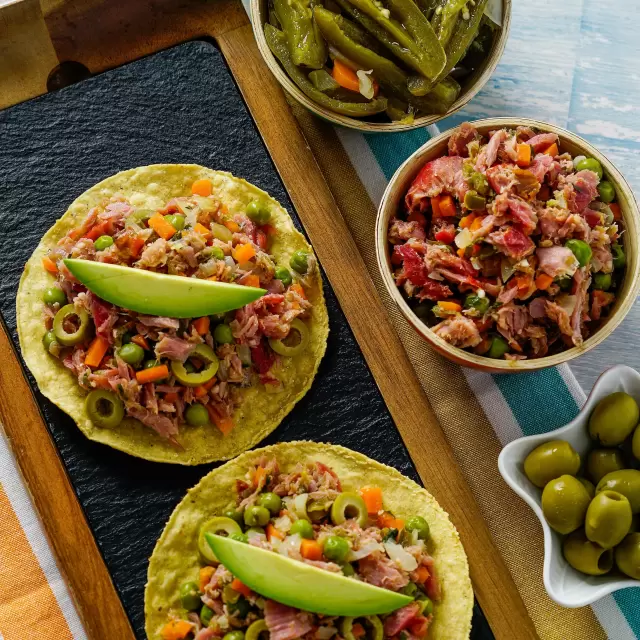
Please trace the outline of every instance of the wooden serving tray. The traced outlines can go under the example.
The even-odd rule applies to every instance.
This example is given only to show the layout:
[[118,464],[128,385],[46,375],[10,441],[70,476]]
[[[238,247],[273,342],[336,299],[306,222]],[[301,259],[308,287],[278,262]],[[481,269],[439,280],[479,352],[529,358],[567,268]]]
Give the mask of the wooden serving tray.
[[[388,410],[388,419],[394,422],[422,482],[450,514],[460,532],[469,558],[476,595],[497,638],[537,637],[513,582],[492,542],[482,517],[371,281],[364,264],[281,91],[260,58],[241,4],[223,0],[209,3],[186,2],[178,8],[151,11],[151,2],[119,3],[88,3],[72,10],[60,5],[49,13],[47,23],[60,58],[79,60],[95,73],[200,34],[215,36],[316,252],[343,313]],[[134,635],[94,538],[101,539],[100,527],[90,528],[77,497],[67,472],[77,481],[68,461],[74,450],[87,445],[97,461],[119,455],[96,445],[88,445],[76,433],[69,441],[53,428],[57,450],[14,352],[5,327],[0,333],[0,415],[63,570],[71,586],[88,633],[93,638],[130,638]],[[391,446],[389,461],[409,475],[416,473],[403,459],[407,454]],[[195,482],[208,468],[184,471],[177,489],[180,493]],[[281,427],[273,440],[302,437],[300,431],[283,432]],[[142,590],[143,584],[121,586],[121,594],[126,601],[129,590]],[[317,429],[313,439],[340,441]],[[71,182],[70,198],[88,185]],[[46,417],[50,426],[63,418],[54,411]],[[0,125],[11,127],[12,110]],[[287,205],[287,194],[272,193]],[[67,464],[66,472],[59,456],[60,448]],[[144,475],[147,463],[141,463],[140,477]],[[29,98],[33,88],[24,91],[23,98]],[[114,131],[115,142],[125,144]],[[19,231],[4,226],[4,233]],[[140,630],[140,620],[134,620],[135,627]],[[163,486],[153,497],[159,499]],[[166,156],[156,161],[170,161]]]

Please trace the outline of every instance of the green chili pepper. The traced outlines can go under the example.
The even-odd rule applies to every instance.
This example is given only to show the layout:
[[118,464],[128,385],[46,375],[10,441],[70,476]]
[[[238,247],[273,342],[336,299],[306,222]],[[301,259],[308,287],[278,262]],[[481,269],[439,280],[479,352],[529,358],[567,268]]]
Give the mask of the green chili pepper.
[[308,0],[274,0],[273,5],[284,34],[293,64],[319,70],[324,66],[327,56],[326,47],[312,19],[312,3]]
[[505,353],[509,352],[509,347],[506,341],[502,337],[496,336],[492,338],[490,347],[486,355],[490,358],[499,359],[503,357]]
[[293,63],[287,47],[284,34],[270,25],[265,25],[264,31],[267,44],[274,55],[280,62],[287,73],[299,88],[312,100],[318,104],[330,110],[343,115],[355,117],[367,117],[384,111],[387,106],[387,98],[379,97],[368,102],[358,103],[351,103],[331,98],[315,88],[302,70]]
[[465,308],[472,309],[476,310],[481,315],[485,313],[488,309],[490,305],[490,301],[486,296],[481,298],[475,294],[469,294],[466,298],[464,304]]
[[432,25],[440,43],[444,48],[448,44],[458,20],[462,19],[462,13],[466,7],[468,0],[443,0],[436,9],[431,21]]
[[571,250],[579,263],[580,267],[584,267],[590,262],[592,255],[591,247],[584,241],[576,239],[570,239],[564,245]]
[[465,207],[470,210],[482,210],[486,208],[486,198],[482,196],[478,195],[477,191],[470,190],[465,194],[464,203]]
[[599,290],[606,291],[610,289],[612,283],[612,279],[611,274],[599,273],[594,274],[594,281],[593,288]]
[[431,20],[434,12],[438,4],[437,0],[416,0],[416,3],[420,9],[427,19],[427,20]]
[[326,93],[337,90],[340,86],[325,69],[311,71],[309,74],[309,78],[316,89],[321,92]]
[[626,264],[626,256],[624,250],[620,244],[616,243],[612,245],[613,263],[614,268],[617,269],[623,268]]
[[[427,78],[433,79],[440,75],[446,63],[446,54],[431,25],[419,8],[412,0],[391,0],[387,1],[388,11],[372,0],[345,0],[346,5],[339,1],[340,6],[359,22],[398,58],[408,66]],[[390,11],[397,19],[389,17]],[[353,5],[354,9],[350,8],[347,4]]]

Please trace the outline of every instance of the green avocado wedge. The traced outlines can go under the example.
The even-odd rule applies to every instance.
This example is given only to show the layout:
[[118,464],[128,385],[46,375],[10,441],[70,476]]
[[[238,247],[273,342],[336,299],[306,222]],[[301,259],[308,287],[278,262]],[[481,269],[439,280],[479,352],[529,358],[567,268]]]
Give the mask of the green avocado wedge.
[[412,602],[413,598],[310,565],[297,561],[274,552],[210,533],[204,533],[206,540],[220,562],[235,576],[254,591],[267,598],[305,611],[332,616],[350,616],[355,617],[388,613]]
[[75,259],[65,259],[64,263],[75,278],[100,298],[122,308],[149,315],[164,316],[174,318],[194,318],[231,311],[242,307],[258,299],[267,292],[263,289],[228,283],[156,273],[140,269],[92,261]]

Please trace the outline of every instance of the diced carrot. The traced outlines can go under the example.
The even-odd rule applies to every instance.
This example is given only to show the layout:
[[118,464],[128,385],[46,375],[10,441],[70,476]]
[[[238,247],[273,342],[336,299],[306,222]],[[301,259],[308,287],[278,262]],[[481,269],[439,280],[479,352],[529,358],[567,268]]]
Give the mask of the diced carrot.
[[96,225],[95,225],[86,233],[84,237],[90,239],[94,241],[101,236],[106,234],[107,223],[101,223]]
[[525,291],[530,288],[532,278],[527,275],[523,276],[518,276],[514,278],[516,284],[519,292]]
[[102,360],[109,347],[109,341],[100,336],[96,336],[89,347],[86,354],[84,364],[92,368],[96,368]]
[[215,385],[217,380],[215,376],[202,385],[200,385],[194,389],[194,393],[197,398],[199,398],[203,396]]
[[366,631],[363,626],[359,623],[352,624],[351,633],[355,639],[360,638],[365,636],[366,635]]
[[166,393],[164,396],[164,400],[169,403],[176,403],[179,397],[178,393],[174,392],[169,392],[171,393]]
[[321,560],[322,556],[322,547],[317,541],[309,539],[303,539],[301,543],[301,547],[300,551],[303,558],[316,561]]
[[172,225],[160,214],[156,213],[148,220],[148,224],[159,236],[165,240],[169,240],[177,232],[176,228]]
[[333,66],[332,75],[335,81],[342,87],[355,92],[359,92],[360,86],[356,72],[340,61],[341,60],[336,59]]
[[229,417],[220,417],[209,404],[206,408],[208,412],[210,420],[218,429],[223,435],[228,435],[233,429],[234,425],[233,420]]
[[252,274],[245,275],[240,281],[239,279],[238,283],[247,286],[259,288],[260,286],[260,280],[258,275]]
[[244,263],[250,261],[257,254],[254,248],[251,244],[247,243],[248,244],[238,245],[231,251],[235,260],[239,263]]
[[559,154],[559,150],[557,144],[554,142],[548,147],[543,151],[543,154],[548,155],[552,157],[554,157]]
[[621,217],[621,212],[620,207],[618,203],[611,203],[608,205],[613,214],[614,218],[614,220],[620,220],[622,216]]
[[266,471],[264,467],[258,466],[254,475],[253,480],[253,487],[260,487],[261,482],[266,476]]
[[431,574],[428,569],[424,565],[420,565],[415,571],[415,575],[416,581],[420,584],[424,584],[429,578]]
[[209,331],[210,323],[210,318],[207,316],[203,316],[193,321],[193,326],[196,330],[199,335],[205,335]]
[[437,196],[431,198],[430,201],[432,209],[432,216],[433,218],[437,218],[441,216],[439,202],[441,197]]
[[377,522],[378,526],[382,528],[394,528],[399,530],[404,528],[404,522],[402,519],[396,518],[390,513],[385,511],[377,517]]
[[307,298],[306,294],[302,286],[298,283],[295,283],[290,286],[291,290],[295,291],[298,295],[304,299],[308,299]]
[[45,270],[50,273],[54,274],[58,274],[58,268],[56,263],[47,256],[42,258],[42,264]]
[[375,514],[382,510],[383,506],[382,495],[382,491],[380,487],[374,486],[369,487],[364,487],[360,489],[360,493],[367,507],[367,512],[370,514]]
[[424,214],[419,211],[414,211],[408,216],[407,220],[410,222],[418,222],[421,226],[425,226],[426,224],[426,218]]
[[115,241],[116,245],[119,249],[128,249],[131,257],[136,258],[140,255],[142,248],[144,247],[145,241],[144,239],[136,236],[134,237],[128,234],[122,236]]
[[268,540],[271,541],[272,538],[275,538],[279,540],[284,540],[285,537],[284,534],[277,529],[275,527],[272,523],[269,523],[266,528],[266,535]]
[[463,256],[464,258],[465,254],[466,249],[464,248],[458,248],[456,252],[458,256],[462,258]]
[[536,278],[535,283],[537,289],[542,290],[546,290],[550,286],[553,281],[552,277],[544,273],[542,273]]
[[194,230],[206,238],[206,240],[210,240],[212,237],[212,231],[200,223],[196,223],[195,227],[194,225]]
[[251,589],[237,578],[234,578],[230,585],[233,590],[247,597],[251,595]]
[[466,228],[470,227],[471,225],[478,216],[476,214],[472,213],[465,216],[461,219],[459,223],[459,227],[463,229]]
[[167,365],[160,365],[158,366],[141,370],[136,373],[136,379],[139,384],[143,384],[157,381],[169,377],[169,371]]
[[475,231],[481,227],[485,218],[482,216],[477,216],[472,222],[470,229],[471,231]]
[[224,220],[223,225],[228,229],[234,233],[236,233],[240,231],[240,226],[235,221],[231,220]]
[[517,160],[516,162],[519,167],[524,168],[530,166],[531,162],[531,155],[532,153],[530,144],[517,144]]
[[200,179],[195,181],[192,185],[192,194],[201,196],[206,197],[212,194],[213,187],[212,182],[208,179]]
[[437,304],[442,309],[450,311],[454,311],[458,312],[462,310],[461,305],[455,302],[439,300]]
[[449,195],[440,196],[439,204],[440,216],[443,217],[455,217],[457,213],[455,205],[453,198]]
[[161,636],[163,640],[184,640],[190,635],[193,628],[192,623],[182,620],[172,620],[163,627],[161,631]]
[[203,592],[206,587],[210,581],[212,576],[215,571],[215,568],[211,566],[206,566],[201,568],[199,572],[199,578],[198,582],[200,591]]
[[139,334],[137,334],[131,338],[131,342],[136,344],[145,350],[150,350],[150,346],[145,337]]

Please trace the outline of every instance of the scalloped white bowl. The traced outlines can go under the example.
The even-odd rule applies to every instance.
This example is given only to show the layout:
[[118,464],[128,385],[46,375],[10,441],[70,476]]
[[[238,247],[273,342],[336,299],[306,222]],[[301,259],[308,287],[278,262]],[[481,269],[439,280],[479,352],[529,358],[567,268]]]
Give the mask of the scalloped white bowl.
[[618,573],[597,577],[584,575],[573,569],[565,560],[562,553],[562,537],[550,528],[544,517],[541,506],[542,491],[529,482],[524,473],[524,461],[527,455],[541,443],[556,439],[567,440],[583,458],[593,446],[588,434],[588,419],[596,404],[607,395],[619,391],[624,391],[632,396],[640,403],[640,373],[627,366],[617,365],[605,371],[598,379],[582,410],[572,422],[552,432],[520,438],[508,444],[501,452],[498,462],[500,472],[507,483],[534,511],[541,523],[544,535],[544,555],[543,578],[545,587],[552,600],[564,607],[573,608],[589,605],[599,599],[617,590],[632,587],[640,587],[640,581],[629,579]]

